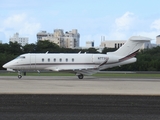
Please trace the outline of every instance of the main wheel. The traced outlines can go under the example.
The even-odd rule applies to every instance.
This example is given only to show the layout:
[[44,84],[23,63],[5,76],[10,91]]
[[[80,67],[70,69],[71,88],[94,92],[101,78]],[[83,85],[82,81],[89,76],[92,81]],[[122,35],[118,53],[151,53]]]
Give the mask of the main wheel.
[[79,75],[78,76],[79,79],[83,79],[83,74],[81,74]]
[[22,75],[18,75],[18,78],[21,79],[22,77]]

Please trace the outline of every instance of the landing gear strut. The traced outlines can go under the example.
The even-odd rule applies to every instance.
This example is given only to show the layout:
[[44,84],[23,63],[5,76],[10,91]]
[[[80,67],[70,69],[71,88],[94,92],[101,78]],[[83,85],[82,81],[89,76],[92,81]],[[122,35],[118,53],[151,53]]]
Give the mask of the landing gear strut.
[[18,78],[21,79],[22,78],[21,71],[18,71]]
[[83,77],[83,74],[82,74],[78,75],[79,80],[80,79],[83,79],[84,75]]

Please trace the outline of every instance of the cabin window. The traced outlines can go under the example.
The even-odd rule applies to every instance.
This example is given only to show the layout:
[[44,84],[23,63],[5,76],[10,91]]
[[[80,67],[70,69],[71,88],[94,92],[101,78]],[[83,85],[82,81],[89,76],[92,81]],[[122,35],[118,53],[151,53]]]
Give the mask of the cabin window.
[[68,58],[66,58],[66,62],[68,62]]
[[74,62],[74,58],[72,58],[72,62]]
[[48,62],[50,62],[50,58],[48,58]]
[[60,57],[59,61],[62,62],[62,59]]
[[56,59],[54,57],[54,62],[56,62]]
[[44,58],[42,58],[42,62],[44,62]]

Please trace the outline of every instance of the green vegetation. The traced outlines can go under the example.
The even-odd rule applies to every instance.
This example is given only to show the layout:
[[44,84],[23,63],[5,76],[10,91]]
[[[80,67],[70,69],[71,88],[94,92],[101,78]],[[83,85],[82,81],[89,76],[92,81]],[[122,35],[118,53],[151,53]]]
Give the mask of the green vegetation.
[[[27,76],[74,76],[76,75],[72,73],[68,73],[56,72],[47,72],[39,73],[31,72],[33,73],[29,72],[28,71]],[[8,72],[4,73],[0,73],[0,76],[17,76],[18,75],[17,72]]]
[[145,73],[147,74],[133,73],[125,73],[127,74],[123,73],[106,73],[108,74],[102,73],[104,74],[99,73],[94,75],[94,76],[101,77],[114,78],[160,78],[160,74],[151,74]]

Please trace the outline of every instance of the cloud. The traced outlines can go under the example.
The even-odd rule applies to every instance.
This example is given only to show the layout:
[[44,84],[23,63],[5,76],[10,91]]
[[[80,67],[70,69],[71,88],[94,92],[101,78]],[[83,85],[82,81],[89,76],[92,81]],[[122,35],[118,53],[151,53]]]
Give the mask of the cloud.
[[[152,39],[154,39],[152,42],[154,43],[154,41],[156,37],[156,36],[160,34],[160,19],[156,19],[152,18],[153,19],[148,19],[141,17],[139,17],[135,14],[131,12],[125,12],[125,13],[121,15],[121,16],[114,19],[108,21],[109,16],[108,18],[107,16],[105,20],[105,17],[93,19],[89,19],[82,22],[84,25],[81,25],[84,29],[80,31],[81,36],[80,40],[81,46],[85,46],[86,41],[90,40],[94,40],[95,42],[95,46],[99,46],[101,41],[101,36],[105,36],[105,40],[127,40],[132,36],[137,35],[149,37]],[[87,28],[89,28],[88,32],[87,29]],[[83,31],[84,34],[82,34]],[[111,21],[113,22],[110,22]]]
[[[92,32],[92,35],[88,33],[82,36],[81,37],[81,41],[83,44],[84,47],[85,41],[92,40],[94,40],[96,46],[99,46],[101,41],[101,36],[105,36],[105,40],[127,40],[130,36],[131,30],[134,26],[136,21],[136,17],[133,13],[129,12],[126,12],[121,16],[113,20],[110,19],[112,18],[106,17],[98,18],[93,20],[91,19],[86,22],[87,23],[86,26],[82,26],[89,28],[91,31],[88,32]],[[85,23],[84,21],[83,23]]]
[[154,21],[151,25],[151,29],[156,29],[154,30],[160,31],[160,19],[158,19]]
[[[35,21],[37,20],[33,19],[35,18],[29,17],[25,14],[24,13],[22,14],[16,14],[12,15],[5,19],[1,22],[0,27],[1,27],[0,32],[4,33],[7,39],[6,43],[7,42],[9,41],[9,37],[11,37],[14,33],[18,32],[20,35],[21,36],[25,37],[29,37],[29,41],[31,42],[36,41],[36,38],[34,37],[39,30],[41,26],[41,24]],[[33,39],[35,40],[32,40]]]
[[148,25],[149,27],[149,29],[145,31],[140,31],[135,34],[138,35],[149,37],[154,40],[156,39],[156,35],[157,37],[160,33],[160,19],[157,19],[155,20]]
[[125,14],[115,20],[115,24],[116,30],[117,31],[129,30],[133,23],[135,18],[134,14],[130,12],[126,12]]
[[114,23],[113,24],[112,29],[108,35],[107,34],[108,39],[119,40],[124,40],[128,39],[128,35],[129,31],[132,31],[130,30],[134,27],[135,19],[136,21],[136,17],[133,13],[129,12],[124,13],[121,17],[115,19]]
[[4,21],[4,24],[7,28],[8,26],[12,26],[16,25],[12,23],[16,23],[17,26],[17,23],[21,23],[23,21],[25,21],[23,20],[27,17],[26,16],[25,14],[20,14],[18,15],[13,15],[9,17]]

